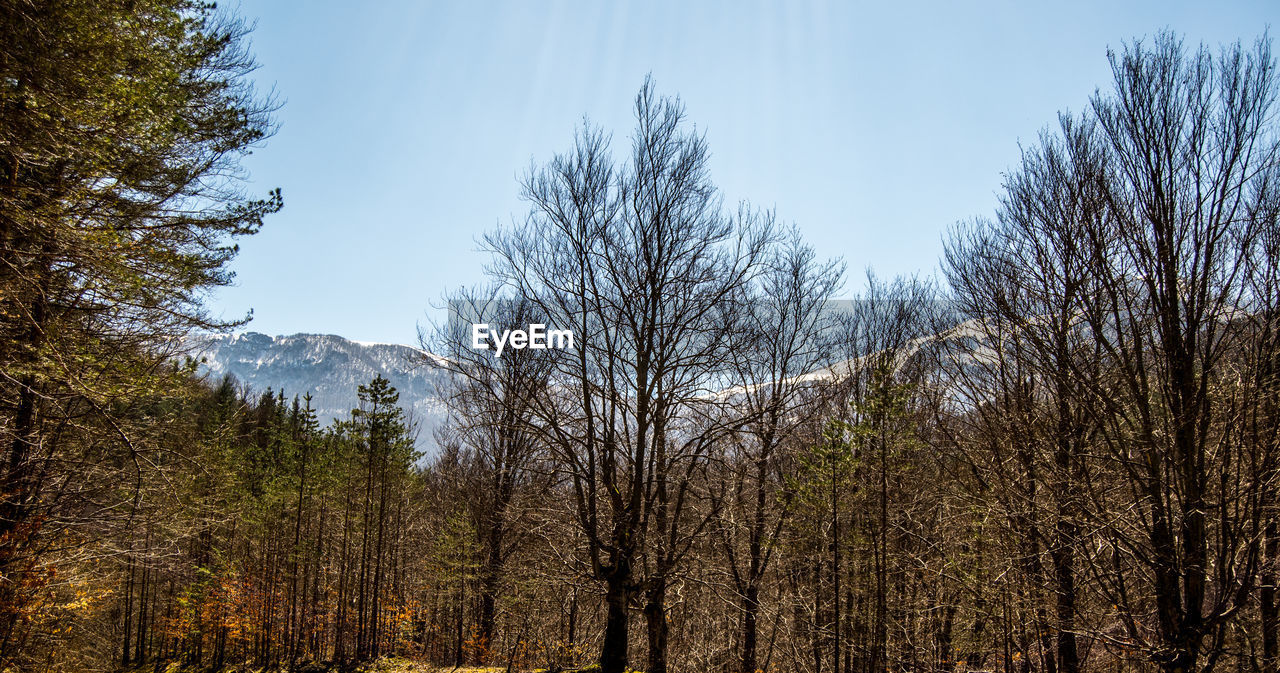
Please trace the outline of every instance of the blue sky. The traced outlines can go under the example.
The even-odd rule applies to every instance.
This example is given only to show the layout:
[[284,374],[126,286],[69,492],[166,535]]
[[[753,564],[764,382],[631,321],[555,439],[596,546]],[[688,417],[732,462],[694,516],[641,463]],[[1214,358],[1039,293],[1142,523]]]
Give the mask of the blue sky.
[[844,296],[859,292],[868,266],[882,276],[936,273],[943,233],[955,222],[992,212],[1002,175],[1059,111],[1082,109],[1093,91],[1110,83],[1106,49],[1169,27],[1193,43],[1251,42],[1280,20],[1280,3],[1130,2],[853,3],[749,2],[295,2],[244,0],[236,11],[256,23],[251,46],[262,67],[253,76],[282,102],[279,133],[246,161],[253,191],[282,187],[286,208],[268,219],[261,233],[242,241],[235,286],[218,290],[210,300],[214,313],[229,318],[255,312],[248,329],[272,334],[331,333],[358,340],[415,343],[416,325],[435,315],[446,290],[483,281],[484,256],[477,251],[478,235],[525,212],[516,179],[530,165],[567,148],[583,116],[613,132],[615,151],[624,152],[631,129],[631,100],[649,72],[661,93],[679,95],[712,149],[711,173],[729,205],[745,199],[795,223],[821,254],[845,259],[850,269]]

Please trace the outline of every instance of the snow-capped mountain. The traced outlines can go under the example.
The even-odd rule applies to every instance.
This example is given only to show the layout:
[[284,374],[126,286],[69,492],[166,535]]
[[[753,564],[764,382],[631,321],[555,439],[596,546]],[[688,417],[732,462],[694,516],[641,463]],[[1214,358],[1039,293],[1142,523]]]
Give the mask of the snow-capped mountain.
[[400,404],[419,427],[419,447],[426,448],[433,444],[432,429],[443,420],[445,414],[437,392],[448,376],[444,369],[435,366],[436,357],[411,346],[353,341],[336,335],[300,334],[273,337],[253,331],[241,334],[197,337],[191,342],[190,355],[201,362],[199,372],[214,381],[229,373],[257,394],[269,389],[284,392],[289,398],[311,392],[313,406],[322,425],[347,415],[358,402],[357,390],[380,373],[400,392]]

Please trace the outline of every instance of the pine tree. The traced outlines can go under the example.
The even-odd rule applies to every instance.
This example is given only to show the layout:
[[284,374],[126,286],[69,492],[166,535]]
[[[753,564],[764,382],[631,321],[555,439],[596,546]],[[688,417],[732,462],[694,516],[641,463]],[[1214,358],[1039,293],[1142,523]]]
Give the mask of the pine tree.
[[[240,158],[272,131],[271,104],[257,95],[244,78],[254,65],[243,46],[244,27],[207,4],[185,0],[48,1],[5,0],[0,5],[0,194],[0,425],[6,456],[0,467],[0,574],[19,580],[0,587],[0,662],[11,662],[22,638],[18,628],[45,554],[56,548],[57,530],[42,528],[44,520],[75,521],[70,512],[91,506],[71,497],[47,498],[42,486],[83,462],[74,459],[77,446],[108,444],[117,448],[122,466],[132,466],[145,445],[128,410],[131,403],[178,381],[172,368],[160,366],[191,329],[226,327],[201,307],[204,292],[231,279],[225,265],[238,251],[231,239],[256,232],[264,216],[281,207],[278,190],[259,200],[241,192],[237,179]],[[76,418],[76,432],[51,433],[67,418]]]
[[354,426],[364,454],[365,481],[361,559],[359,572],[356,647],[356,657],[361,660],[377,658],[381,653],[384,587],[389,564],[390,508],[391,495],[403,485],[403,478],[416,456],[403,410],[398,406],[399,394],[386,378],[378,374],[369,384],[358,388],[360,407],[352,411]]

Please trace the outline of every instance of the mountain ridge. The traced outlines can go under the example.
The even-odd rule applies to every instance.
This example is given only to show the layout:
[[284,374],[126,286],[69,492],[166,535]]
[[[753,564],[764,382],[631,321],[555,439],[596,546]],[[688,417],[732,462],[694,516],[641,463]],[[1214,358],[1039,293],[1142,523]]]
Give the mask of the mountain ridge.
[[445,411],[440,396],[448,372],[435,365],[441,358],[423,350],[409,345],[354,341],[334,334],[301,333],[273,336],[250,331],[226,335],[206,334],[190,338],[185,345],[188,354],[198,362],[197,372],[212,381],[229,375],[255,393],[283,390],[287,396],[311,394],[313,407],[322,425],[346,416],[358,403],[357,389],[379,375],[387,378],[400,394],[400,405],[419,429],[418,446],[425,448],[434,444],[433,429],[443,422]]

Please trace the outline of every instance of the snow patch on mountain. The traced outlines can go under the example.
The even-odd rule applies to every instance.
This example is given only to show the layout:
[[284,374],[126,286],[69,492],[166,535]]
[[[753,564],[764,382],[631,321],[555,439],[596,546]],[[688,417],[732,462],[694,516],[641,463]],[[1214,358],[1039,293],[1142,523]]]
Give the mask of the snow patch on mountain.
[[367,384],[380,373],[400,392],[400,404],[419,428],[419,448],[430,449],[434,443],[432,430],[444,421],[445,411],[440,395],[449,374],[439,367],[442,358],[413,347],[404,345],[354,341],[336,335],[302,334],[271,336],[255,332],[237,334],[200,336],[191,339],[189,354],[199,362],[199,372],[215,382],[228,374],[257,394],[267,390],[282,391],[290,398],[310,392],[320,423],[327,424],[333,419],[346,417],[358,402],[358,386]]

